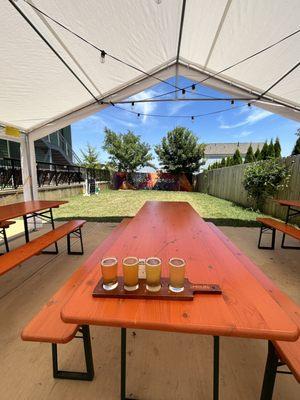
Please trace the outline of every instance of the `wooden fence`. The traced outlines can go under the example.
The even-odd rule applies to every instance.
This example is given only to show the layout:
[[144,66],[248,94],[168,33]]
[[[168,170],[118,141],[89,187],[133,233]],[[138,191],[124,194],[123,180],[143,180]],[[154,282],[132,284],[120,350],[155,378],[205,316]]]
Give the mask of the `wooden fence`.
[[[250,207],[254,205],[248,197],[243,185],[244,173],[247,164],[242,164],[240,165],[233,166],[207,171],[196,175],[194,182],[194,190],[200,192],[206,193],[220,198],[228,200],[246,207]],[[283,160],[288,164],[292,164],[292,173],[289,185],[287,188],[279,192],[275,197],[279,199],[300,200],[300,155],[289,157]],[[268,198],[265,203],[263,212],[284,220],[286,212],[286,208],[279,205],[273,200],[275,199]]]

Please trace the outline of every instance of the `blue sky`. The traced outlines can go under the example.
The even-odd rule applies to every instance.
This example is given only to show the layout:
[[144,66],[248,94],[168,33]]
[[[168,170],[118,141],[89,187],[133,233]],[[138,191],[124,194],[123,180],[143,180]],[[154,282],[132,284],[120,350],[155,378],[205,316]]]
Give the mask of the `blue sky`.
[[[133,109],[137,112],[167,115],[167,118],[158,118],[143,116],[138,117],[131,113],[117,109],[112,106],[72,125],[73,148],[80,157],[80,149],[85,148],[88,142],[96,147],[99,152],[101,162],[108,161],[108,156],[102,148],[104,136],[104,127],[108,128],[119,133],[124,133],[130,130],[141,136],[142,140],[153,146],[159,143],[162,137],[176,126],[184,126],[192,130],[198,137],[200,142],[208,143],[223,142],[261,142],[279,137],[281,143],[283,156],[290,155],[296,139],[295,132],[300,127],[300,123],[252,106],[248,107],[244,102],[235,102],[233,107],[227,101],[211,102],[185,102],[151,103],[136,104]],[[172,90],[172,88],[164,83],[159,83],[151,88],[132,97],[132,99],[145,99]],[[216,97],[230,97],[225,94],[201,85],[196,85],[195,95],[187,93],[185,97],[201,97],[201,94]],[[193,123],[190,118],[181,118],[177,115],[194,115],[207,113],[227,108],[231,110],[218,114],[196,118]],[[180,87],[184,87],[194,83],[181,76],[176,85]],[[131,105],[122,105],[122,107],[131,110]],[[158,164],[153,150],[154,163]],[[174,97],[174,94],[162,98]],[[173,77],[169,82],[175,82]]]

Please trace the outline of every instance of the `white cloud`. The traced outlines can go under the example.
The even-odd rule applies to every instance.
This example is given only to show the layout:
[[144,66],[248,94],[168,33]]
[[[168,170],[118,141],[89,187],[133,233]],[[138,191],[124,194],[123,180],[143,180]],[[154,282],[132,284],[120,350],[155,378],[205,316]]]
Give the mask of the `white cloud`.
[[238,134],[232,136],[235,138],[239,138],[246,137],[252,134],[252,131],[249,131],[245,130],[241,132]]
[[[136,103],[134,107],[134,111],[138,113],[145,114],[149,114],[153,113],[157,106],[157,104],[153,102],[154,103],[149,102],[151,103]],[[135,95],[130,99],[133,100],[142,100],[146,99],[151,98],[157,95],[157,92],[151,89],[149,89]],[[142,115],[142,122],[145,123],[148,117],[147,115]]]
[[222,118],[219,119],[220,123],[220,128],[223,129],[232,129],[247,125],[252,125],[259,121],[260,121],[273,115],[271,112],[264,110],[256,109],[252,109],[254,110],[250,110],[249,114],[244,120],[239,122],[235,124],[226,124]]

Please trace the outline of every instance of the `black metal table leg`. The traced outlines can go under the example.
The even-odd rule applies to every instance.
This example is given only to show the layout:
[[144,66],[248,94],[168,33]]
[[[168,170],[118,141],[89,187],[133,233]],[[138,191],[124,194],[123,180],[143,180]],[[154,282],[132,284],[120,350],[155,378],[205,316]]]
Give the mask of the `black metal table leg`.
[[27,215],[25,215],[23,216],[24,226],[24,230],[26,243],[30,242],[29,241],[29,233],[28,226]]
[[121,328],[121,389],[120,396],[121,400],[126,400],[126,337],[127,331],[126,333],[126,328]]
[[219,336],[214,336],[213,338],[214,342],[213,359],[214,357],[213,364],[213,400],[218,400],[219,398],[219,355],[220,351]]
[[269,341],[268,344],[268,353],[267,360],[265,368],[264,377],[261,394],[260,400],[271,400],[272,398],[275,382],[278,363],[278,357],[277,357],[275,349],[271,341]]

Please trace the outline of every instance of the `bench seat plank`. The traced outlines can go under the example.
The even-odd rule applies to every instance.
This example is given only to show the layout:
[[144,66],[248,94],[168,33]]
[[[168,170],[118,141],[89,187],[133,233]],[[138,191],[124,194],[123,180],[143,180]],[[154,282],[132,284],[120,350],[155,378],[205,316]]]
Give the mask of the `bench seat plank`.
[[4,220],[6,221],[1,221],[0,224],[0,229],[7,228],[11,225],[16,223],[16,221],[12,221]]
[[296,239],[300,240],[300,229],[296,228],[295,226],[289,225],[283,222],[276,220],[272,218],[257,218],[257,221],[269,227],[274,228]]
[[84,220],[72,220],[50,231],[43,235],[38,237],[27,243],[1,256],[0,261],[0,276],[12,269],[23,262],[27,260],[33,256],[39,254],[43,250],[60,239],[64,237],[71,232],[83,226],[86,221]]
[[71,324],[63,322],[60,315],[61,309],[84,279],[93,269],[97,267],[102,256],[123,231],[129,223],[130,219],[124,219],[114,230],[88,258],[79,269],[74,272],[70,278],[31,321],[23,330],[21,336],[24,341],[31,341],[55,343],[67,343],[74,337],[79,327],[75,324]]
[[[208,223],[210,227],[226,245],[241,261],[248,270],[261,284],[268,292],[271,296],[286,312],[294,321],[300,330],[300,307],[286,295],[274,284],[272,280],[267,277],[247,256],[243,254],[239,248],[218,228],[212,223]],[[281,360],[285,362],[299,383],[300,381],[300,337],[296,342],[274,341],[273,343],[280,356]]]

